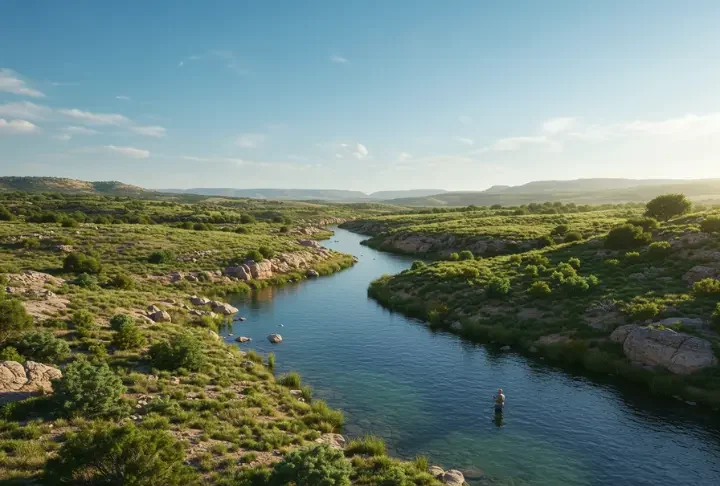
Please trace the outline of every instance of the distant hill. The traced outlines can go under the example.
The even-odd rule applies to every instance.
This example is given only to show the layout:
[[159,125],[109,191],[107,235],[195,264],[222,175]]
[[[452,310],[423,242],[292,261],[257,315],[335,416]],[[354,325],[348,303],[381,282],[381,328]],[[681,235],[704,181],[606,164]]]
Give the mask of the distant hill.
[[592,204],[638,202],[644,202],[660,194],[673,193],[683,193],[693,200],[700,201],[720,201],[720,179],[684,180],[662,180],[604,179],[581,179],[568,181],[538,181],[518,186],[494,186],[485,191],[471,192],[448,192],[424,197],[398,198],[384,201],[385,203],[403,206],[420,207],[465,206],[473,205],[486,206],[497,204],[509,206],[550,201],[572,202],[578,204]]
[[371,193],[367,197],[373,200],[383,200],[400,198],[423,197],[439,194],[442,194],[448,191],[438,189],[416,189],[412,190],[381,191]]
[[37,193],[42,192],[72,193],[77,194],[85,193],[89,194],[116,195],[128,196],[135,195],[149,194],[152,192],[143,188],[116,181],[100,181],[90,182],[67,178],[45,177],[0,177],[0,191],[20,191]]
[[204,195],[213,196],[290,200],[313,200],[341,202],[374,202],[403,197],[422,197],[446,192],[441,189],[421,189],[411,190],[381,191],[369,194],[358,191],[318,189],[273,189],[269,188],[261,189],[210,188],[191,188],[189,189],[159,189],[160,192]]

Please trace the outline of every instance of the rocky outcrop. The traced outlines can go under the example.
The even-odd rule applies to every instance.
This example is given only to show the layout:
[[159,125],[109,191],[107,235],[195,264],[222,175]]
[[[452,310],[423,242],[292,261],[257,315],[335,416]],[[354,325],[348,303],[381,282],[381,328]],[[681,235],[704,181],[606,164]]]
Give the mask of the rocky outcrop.
[[158,311],[148,313],[148,317],[155,323],[166,322],[171,322],[171,317],[169,313],[161,309],[156,310]]
[[283,340],[282,336],[278,334],[270,334],[268,337],[269,342],[274,343],[281,343]]
[[40,392],[52,392],[52,385],[51,380],[63,377],[60,370],[51,366],[31,361],[24,362],[24,365],[14,361],[4,361],[0,363],[0,403],[23,399],[32,394]]
[[312,240],[302,239],[297,241],[299,245],[306,247],[316,248],[320,248],[320,245],[316,240]]
[[[317,262],[325,260],[331,256],[331,250],[318,245],[313,240],[313,246],[309,244],[303,245],[307,250],[279,254],[273,258],[264,260],[260,262],[248,261],[240,265],[235,265],[225,268],[222,273],[228,277],[246,281],[254,279],[260,280],[269,278],[277,274],[281,274],[310,268]],[[299,240],[302,241],[312,241],[312,240]]]
[[472,236],[460,236],[448,233],[420,233],[400,231],[379,234],[368,241],[368,245],[372,247],[409,254],[431,254],[435,253],[444,255],[463,250],[470,250],[476,255],[492,256],[530,250],[537,246],[536,242],[532,240],[519,241],[506,239]]
[[676,374],[687,375],[717,364],[717,360],[713,353],[712,344],[708,341],[698,337],[676,332],[668,329],[660,329],[652,327],[643,327],[635,325],[625,325],[617,328],[610,336],[611,341],[623,344],[623,352],[629,360],[651,367],[660,366]]
[[232,315],[238,312],[238,309],[231,305],[230,304],[217,301],[211,301],[209,304],[213,311],[223,315]]
[[196,305],[201,306],[209,304],[211,302],[210,299],[208,299],[204,297],[199,297],[195,295],[194,295],[190,297],[190,300],[193,305]]
[[344,449],[346,445],[346,439],[342,435],[334,433],[327,433],[320,436],[320,437],[314,441],[319,444],[324,444],[328,445],[332,448],[339,449]]
[[312,269],[308,269],[306,273],[307,277],[311,278],[315,278],[319,277],[319,273],[316,270]]
[[452,486],[463,486],[465,483],[465,479],[463,473],[457,470],[451,470],[445,471],[438,466],[431,466],[428,470],[429,473],[438,480],[445,484]]
[[711,265],[699,265],[692,268],[683,275],[683,280],[690,285],[696,282],[707,278],[720,279],[720,264],[715,264]]

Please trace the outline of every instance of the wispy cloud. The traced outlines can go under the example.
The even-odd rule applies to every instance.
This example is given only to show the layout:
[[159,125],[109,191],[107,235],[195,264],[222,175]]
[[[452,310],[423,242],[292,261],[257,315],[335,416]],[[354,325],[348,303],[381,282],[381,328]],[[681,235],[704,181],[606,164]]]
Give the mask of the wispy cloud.
[[164,137],[166,133],[166,129],[161,126],[133,126],[129,128],[133,132],[142,135],[154,137],[159,138]]
[[29,87],[25,81],[15,72],[9,69],[0,68],[0,91],[23,96],[36,97],[38,98],[46,96],[42,92],[36,89]]
[[249,71],[242,65],[242,63],[236,54],[232,50],[214,49],[201,54],[192,55],[185,58],[178,62],[177,67],[179,68],[183,68],[193,62],[209,60],[223,63],[227,69],[239,75],[243,75],[248,74]]
[[406,152],[401,152],[397,157],[397,161],[400,162],[404,162],[409,160],[412,159],[412,155]]
[[86,127],[78,126],[69,126],[64,130],[67,132],[74,135],[94,135],[100,132]]
[[31,122],[24,120],[7,120],[3,118],[0,118],[0,134],[9,135],[22,135],[35,133],[39,131],[39,128]]
[[245,133],[240,135],[239,135],[235,141],[235,144],[242,148],[253,149],[257,148],[265,143],[266,137],[264,134],[252,133]]
[[69,134],[65,133],[66,134],[61,134],[55,135],[52,137],[53,139],[61,141],[68,141],[73,137]]
[[146,150],[132,147],[126,147],[111,145],[105,146],[105,148],[109,151],[123,155],[131,158],[142,159],[148,158],[150,156],[150,152]]
[[2,105],[0,105],[0,116],[3,116],[37,121],[38,120],[44,120],[51,116],[52,112],[52,109],[46,106],[36,104],[31,102],[24,101],[22,102],[13,102]]
[[82,122],[92,125],[113,125],[118,126],[127,124],[131,121],[123,115],[110,113],[111,114],[94,113],[77,109],[62,109],[58,111],[64,115],[68,116]]
[[553,135],[569,131],[575,127],[577,120],[573,117],[557,117],[546,120],[542,125],[543,132]]
[[336,55],[332,55],[331,57],[330,55],[330,61],[334,63],[343,64],[348,64],[349,60],[341,56]]
[[118,100],[127,101],[129,101],[131,98],[128,96],[122,95],[118,95],[114,97]]
[[469,138],[458,136],[454,136],[453,139],[454,140],[460,143],[467,145],[473,145],[475,141]]

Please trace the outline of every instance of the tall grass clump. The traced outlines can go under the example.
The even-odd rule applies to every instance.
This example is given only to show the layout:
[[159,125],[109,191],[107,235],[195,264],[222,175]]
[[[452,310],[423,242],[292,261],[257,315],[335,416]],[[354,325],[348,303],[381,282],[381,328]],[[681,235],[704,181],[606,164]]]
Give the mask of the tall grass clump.
[[278,379],[278,383],[286,387],[293,389],[299,389],[301,385],[301,376],[295,372],[291,372],[284,375]]
[[267,357],[267,367],[271,370],[275,369],[276,357],[274,353],[269,353]]
[[386,445],[383,439],[376,436],[367,435],[361,438],[351,440],[348,444],[345,450],[345,454],[348,456],[358,455],[377,456],[386,456]]

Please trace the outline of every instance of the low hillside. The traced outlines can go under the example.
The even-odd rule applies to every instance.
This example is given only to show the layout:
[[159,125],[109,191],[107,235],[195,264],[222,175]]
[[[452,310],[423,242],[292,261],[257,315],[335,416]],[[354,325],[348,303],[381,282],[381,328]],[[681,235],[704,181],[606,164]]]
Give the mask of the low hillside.
[[90,182],[66,178],[44,177],[0,177],[0,191],[20,191],[34,193],[88,194],[95,194],[129,196],[134,196],[148,194],[151,192],[140,187],[126,184],[116,181],[100,181]]

